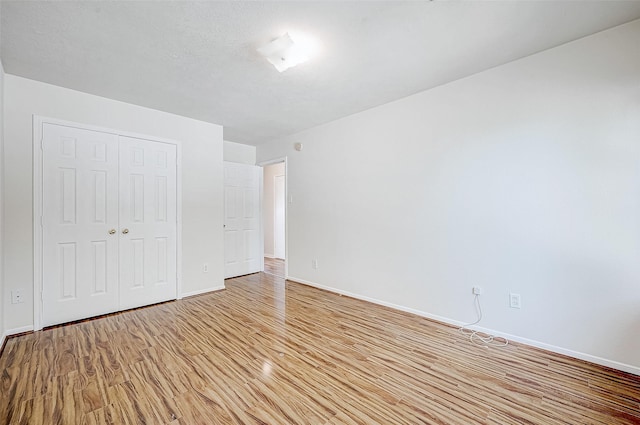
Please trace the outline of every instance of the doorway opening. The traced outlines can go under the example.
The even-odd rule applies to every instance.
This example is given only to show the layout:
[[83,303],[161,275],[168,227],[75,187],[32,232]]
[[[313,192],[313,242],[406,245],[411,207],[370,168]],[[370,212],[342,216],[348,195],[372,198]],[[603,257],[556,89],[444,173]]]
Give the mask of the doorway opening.
[[286,260],[287,256],[286,237],[286,227],[287,219],[286,215],[287,193],[286,163],[285,158],[262,164],[263,168],[263,217],[264,249],[264,272],[286,279],[287,273]]

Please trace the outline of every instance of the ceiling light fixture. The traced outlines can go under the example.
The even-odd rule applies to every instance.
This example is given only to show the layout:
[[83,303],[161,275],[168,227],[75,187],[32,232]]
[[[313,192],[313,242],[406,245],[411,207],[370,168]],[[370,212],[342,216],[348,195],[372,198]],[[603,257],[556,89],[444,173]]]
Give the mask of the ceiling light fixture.
[[280,72],[282,72],[307,60],[317,52],[318,46],[314,39],[305,35],[296,33],[292,34],[288,32],[282,36],[272,41],[266,45],[256,50],[263,56]]

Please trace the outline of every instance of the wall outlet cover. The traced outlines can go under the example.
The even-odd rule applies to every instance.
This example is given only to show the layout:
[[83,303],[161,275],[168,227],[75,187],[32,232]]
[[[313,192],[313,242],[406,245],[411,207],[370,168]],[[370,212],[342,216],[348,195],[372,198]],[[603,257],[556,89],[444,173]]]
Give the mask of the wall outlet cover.
[[23,290],[21,289],[18,289],[11,291],[11,300],[12,304],[16,304],[25,302],[24,301],[24,297]]
[[521,307],[521,295],[516,293],[510,293],[509,296],[509,304],[511,308],[515,308],[520,309]]

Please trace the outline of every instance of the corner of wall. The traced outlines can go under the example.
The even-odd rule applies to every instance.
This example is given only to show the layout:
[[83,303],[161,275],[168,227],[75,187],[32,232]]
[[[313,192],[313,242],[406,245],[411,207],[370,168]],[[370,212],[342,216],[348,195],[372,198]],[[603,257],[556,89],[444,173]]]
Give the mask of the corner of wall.
[[225,140],[223,143],[223,160],[227,162],[231,162],[240,163],[251,165],[256,165],[256,147],[254,146],[242,144]]

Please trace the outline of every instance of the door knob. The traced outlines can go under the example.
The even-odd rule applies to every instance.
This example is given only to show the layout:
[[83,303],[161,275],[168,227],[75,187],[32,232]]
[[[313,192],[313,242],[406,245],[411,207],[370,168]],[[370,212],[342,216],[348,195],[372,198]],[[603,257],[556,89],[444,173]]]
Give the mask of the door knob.
[[129,229],[126,228],[122,230],[123,235],[124,234],[128,234],[129,233]]
[[111,235],[115,234],[116,232],[116,230],[114,229],[110,229],[108,233]]

